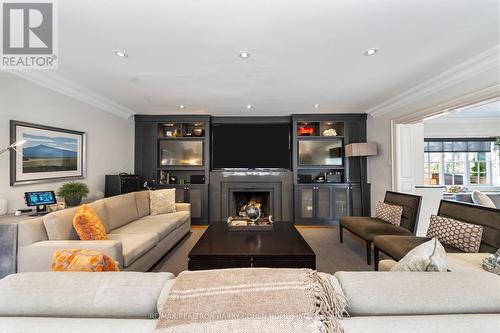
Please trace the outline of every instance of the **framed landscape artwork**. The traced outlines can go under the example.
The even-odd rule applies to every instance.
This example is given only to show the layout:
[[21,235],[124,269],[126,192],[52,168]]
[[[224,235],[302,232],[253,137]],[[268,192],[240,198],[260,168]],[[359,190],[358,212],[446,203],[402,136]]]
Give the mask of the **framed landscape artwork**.
[[58,180],[70,178],[83,178],[85,175],[85,156],[86,136],[84,132],[75,131],[28,123],[10,120],[11,143],[23,140],[27,140],[25,144],[17,148],[17,152],[11,149],[11,161],[10,170],[11,186],[39,182],[46,182],[52,180]]

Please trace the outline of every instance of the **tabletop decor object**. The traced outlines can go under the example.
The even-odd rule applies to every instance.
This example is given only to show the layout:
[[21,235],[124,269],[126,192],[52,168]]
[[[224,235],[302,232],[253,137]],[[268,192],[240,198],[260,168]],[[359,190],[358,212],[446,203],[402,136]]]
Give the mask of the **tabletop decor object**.
[[64,198],[66,206],[71,207],[80,205],[82,199],[88,195],[89,191],[88,187],[86,184],[79,182],[70,182],[62,185],[58,192],[58,196]]
[[236,217],[238,218],[228,217],[227,222],[228,230],[233,231],[269,231],[273,230],[273,226],[274,222],[271,214],[268,218],[259,219],[254,221],[248,218],[242,218]]
[[487,271],[495,274],[500,275],[500,249],[498,250],[497,250],[495,254],[488,254],[488,256],[484,259],[482,267]]

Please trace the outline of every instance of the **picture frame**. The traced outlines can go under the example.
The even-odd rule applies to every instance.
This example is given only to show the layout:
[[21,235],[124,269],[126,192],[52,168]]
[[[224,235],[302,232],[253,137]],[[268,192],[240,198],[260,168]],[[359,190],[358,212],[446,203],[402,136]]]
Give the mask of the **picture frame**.
[[27,140],[23,146],[17,147],[17,151],[11,149],[10,156],[10,185],[14,186],[18,185],[39,183],[60,180],[85,178],[86,174],[86,133],[78,131],[59,128],[13,120],[10,120],[10,143]]

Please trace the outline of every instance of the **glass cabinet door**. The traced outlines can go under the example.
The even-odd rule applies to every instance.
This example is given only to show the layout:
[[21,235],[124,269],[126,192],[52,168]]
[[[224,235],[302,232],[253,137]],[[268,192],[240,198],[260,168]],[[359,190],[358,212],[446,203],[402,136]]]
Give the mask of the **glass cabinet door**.
[[332,220],[332,187],[323,187],[319,186],[321,187],[317,187],[317,212],[316,217],[319,219]]
[[349,190],[347,186],[345,187],[335,187],[334,192],[335,217],[335,220],[339,220],[341,217],[350,215],[349,212]]
[[300,187],[299,190],[299,205],[300,209],[299,211],[299,215],[301,219],[312,219],[314,215],[314,191],[313,187]]

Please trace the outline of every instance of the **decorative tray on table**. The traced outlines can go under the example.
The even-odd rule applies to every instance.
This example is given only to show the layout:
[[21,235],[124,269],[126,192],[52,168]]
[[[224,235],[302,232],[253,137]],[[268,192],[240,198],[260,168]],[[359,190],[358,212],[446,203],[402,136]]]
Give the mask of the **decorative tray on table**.
[[250,219],[238,217],[234,218],[228,218],[227,223],[229,231],[269,231],[273,230],[273,223],[271,215],[269,218],[265,218],[254,221]]

